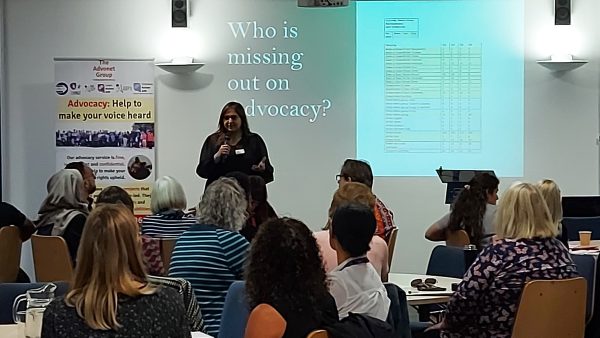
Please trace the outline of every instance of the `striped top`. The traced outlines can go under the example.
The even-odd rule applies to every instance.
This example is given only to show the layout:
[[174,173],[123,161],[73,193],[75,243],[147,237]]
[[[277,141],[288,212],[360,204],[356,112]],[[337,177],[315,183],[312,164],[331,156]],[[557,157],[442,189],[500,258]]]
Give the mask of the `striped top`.
[[223,229],[213,225],[195,224],[178,239],[171,258],[169,276],[187,279],[191,283],[197,300],[200,305],[207,333],[216,337],[220,328],[221,314],[228,289],[233,280],[242,280],[243,268],[248,252],[249,244],[245,238],[238,233]]
[[142,235],[146,235],[155,238],[177,238],[187,230],[188,230],[190,226],[197,223],[197,220],[190,214],[186,214],[180,210],[172,210],[163,212],[147,216],[142,219],[142,224],[141,229]]

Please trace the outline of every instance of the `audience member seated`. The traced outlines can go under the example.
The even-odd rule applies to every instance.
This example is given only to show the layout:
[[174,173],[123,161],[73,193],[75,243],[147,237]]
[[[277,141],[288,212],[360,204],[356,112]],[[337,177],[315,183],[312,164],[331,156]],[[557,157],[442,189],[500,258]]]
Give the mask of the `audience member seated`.
[[16,226],[20,231],[21,240],[24,241],[28,240],[35,231],[35,226],[32,221],[27,218],[22,212],[12,205],[6,202],[0,202],[0,228],[7,226]]
[[142,218],[142,235],[158,238],[177,238],[191,226],[196,223],[196,219],[190,214],[184,212],[187,206],[187,200],[182,186],[177,180],[169,176],[163,176],[155,182],[151,195],[151,210],[153,214]]
[[[35,231],[35,225],[20,211],[12,205],[6,202],[0,202],[0,228],[8,226],[15,226],[19,229],[21,241],[27,241]],[[29,283],[30,279],[22,269],[20,268],[15,282],[22,283]]]
[[562,243],[568,248],[568,235],[566,227],[563,227],[561,222],[563,215],[561,199],[561,192],[557,184],[553,180],[545,179],[537,183],[537,185],[549,209],[552,220],[557,226],[559,233],[559,238]]
[[386,290],[377,272],[369,261],[367,256],[370,240],[374,235],[376,227],[376,221],[371,208],[357,203],[340,206],[335,212],[329,229],[331,246],[337,253],[338,266],[329,273],[330,291],[335,300],[341,320],[351,313],[362,314],[385,321],[388,315],[390,303]]
[[526,283],[533,280],[550,280],[574,278],[578,276],[575,265],[565,247],[556,237],[558,230],[556,224],[552,220],[546,204],[537,187],[527,183],[518,183],[507,190],[499,206],[496,217],[496,239],[482,251],[465,275],[449,302],[445,320],[433,327],[442,329],[442,337],[510,337],[521,293]]
[[129,193],[122,188],[118,186],[108,186],[101,191],[98,195],[96,199],[96,205],[103,204],[121,204],[128,208],[134,214],[134,203]]
[[249,244],[244,237],[237,232],[245,222],[247,203],[241,188],[235,180],[223,177],[208,185],[197,208],[197,214],[198,224],[193,225],[185,232],[178,239],[172,254],[169,273],[171,277],[183,278],[191,282],[197,299],[200,305],[208,334],[214,336],[218,334],[223,306],[228,288],[233,281],[243,279],[243,268],[249,248]]
[[261,176],[255,175],[251,175],[249,178],[249,190],[250,190],[248,202],[249,202],[249,209],[248,207],[249,216],[244,226],[239,232],[250,242],[252,241],[256,234],[260,225],[269,219],[274,218],[278,218],[274,210],[267,200],[267,190],[265,181]]
[[[371,190],[373,183],[373,175],[371,167],[367,162],[353,159],[346,159],[337,178],[339,187],[341,187],[345,184],[351,182],[357,182],[367,185]],[[396,226],[394,223],[393,215],[392,211],[388,209],[380,199],[375,196],[375,205],[374,212],[377,222],[377,228],[375,234],[383,239],[388,243],[391,232]]]
[[475,245],[480,249],[489,244],[494,233],[494,227],[493,223],[496,210],[496,206],[499,181],[495,176],[485,173],[481,173],[472,178],[456,198],[451,208],[451,212],[447,214],[428,228],[425,234],[426,238],[432,241],[442,241],[446,240],[446,233],[449,231],[465,230],[469,236],[470,243]]
[[[162,260],[160,244],[159,240],[146,236],[141,236],[140,239],[142,247],[142,259],[147,272],[152,275],[163,276],[165,273],[164,265]],[[98,195],[96,201],[96,205],[113,204],[123,205],[134,214],[134,203],[130,195],[123,188],[116,186],[110,186],[103,189]]]
[[182,298],[186,311],[186,316],[188,320],[191,331],[195,332],[200,331],[205,332],[204,323],[199,305],[195,297],[193,289],[190,282],[184,279],[169,277],[148,275],[146,280],[150,283],[162,287],[168,287],[177,291]]
[[175,289],[164,287],[160,288],[147,283],[139,252],[138,227],[135,217],[124,206],[107,204],[96,207],[89,216],[84,230],[78,255],[78,263],[71,289],[65,297],[57,297],[46,309],[43,316],[42,337],[49,338],[117,337],[121,338],[146,337],[187,337],[191,336],[182,298]]
[[[164,265],[162,259],[160,242],[154,238],[143,235],[140,238],[141,246],[142,260],[148,274],[150,275],[147,280],[151,283],[160,286],[165,286],[173,288],[183,297],[186,308],[191,330],[194,331],[204,331],[204,326],[199,305],[194,297],[192,288],[190,283],[180,278],[172,278],[164,277],[165,271]],[[98,206],[107,204],[120,205],[124,205],[133,215],[134,209],[134,203],[127,191],[117,186],[109,186],[102,190],[97,197],[96,204]],[[189,299],[190,295],[193,299]]]
[[[323,262],[326,272],[329,272],[338,266],[337,255],[335,251],[330,244],[330,233],[329,231],[331,219],[337,208],[344,204],[351,203],[358,203],[366,206],[372,210],[375,206],[375,197],[372,193],[369,187],[361,183],[349,182],[340,187],[334,194],[328,213],[329,217],[325,230],[314,233],[316,239],[320,249]],[[368,259],[380,276],[382,281],[386,282],[388,279],[389,268],[388,263],[388,249],[387,245],[383,239],[376,235],[372,235],[370,243],[370,249],[367,254]]]
[[54,174],[49,180],[47,184],[47,190],[48,194],[41,206],[38,212],[39,216],[37,222],[38,234],[43,235],[62,236],[65,240],[74,263],[76,262],[76,257],[79,244],[87,216],[89,213],[87,197],[89,195],[85,189],[82,176],[77,170],[69,169],[63,169]]
[[88,195],[87,199],[88,205],[88,209],[91,211],[93,204],[93,195],[96,190],[96,177],[94,172],[88,165],[81,161],[76,162],[71,162],[66,165],[64,169],[74,169],[78,171],[82,176],[84,183],[84,187]]
[[251,310],[246,329],[245,338],[269,338],[273,337],[304,338],[312,331],[335,323],[339,320],[334,298],[328,293],[326,275],[320,259],[317,244],[310,230],[300,221],[288,218],[280,219],[272,219],[262,224],[254,240],[249,257],[246,274],[246,290]]

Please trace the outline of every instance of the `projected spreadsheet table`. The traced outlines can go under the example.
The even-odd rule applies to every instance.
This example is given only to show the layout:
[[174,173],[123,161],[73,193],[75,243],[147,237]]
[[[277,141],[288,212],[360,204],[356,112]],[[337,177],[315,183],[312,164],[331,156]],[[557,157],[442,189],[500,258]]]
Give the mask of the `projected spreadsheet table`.
[[389,153],[477,153],[481,151],[481,104],[482,82],[482,49],[480,44],[456,43],[448,43],[433,47],[407,47],[394,44],[386,44],[384,48],[384,73],[385,79],[384,88],[385,102],[384,125],[384,152]]

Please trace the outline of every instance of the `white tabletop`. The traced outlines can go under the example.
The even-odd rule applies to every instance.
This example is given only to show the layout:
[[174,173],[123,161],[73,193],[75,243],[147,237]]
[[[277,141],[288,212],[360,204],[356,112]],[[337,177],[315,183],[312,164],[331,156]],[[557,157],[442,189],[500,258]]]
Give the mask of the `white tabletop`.
[[[6,325],[0,325],[0,337],[5,338],[21,338],[25,336],[23,335],[19,336],[18,333],[18,328],[17,324],[8,324]],[[206,334],[201,332],[200,332],[192,332],[192,338],[211,338],[213,337]]]
[[[453,293],[451,286],[454,283],[460,283],[461,279],[437,276],[432,276],[415,274],[395,273],[390,273],[387,281],[400,287],[406,292],[408,304],[413,305],[433,304],[440,303],[446,303]],[[437,281],[436,285],[447,289],[444,291],[420,291],[410,286],[411,282],[416,279],[420,279],[424,280],[427,278],[435,278]]]
[[23,333],[22,331],[20,336],[17,324],[8,324],[6,325],[0,325],[0,337],[5,338],[20,338],[24,337],[24,331]]

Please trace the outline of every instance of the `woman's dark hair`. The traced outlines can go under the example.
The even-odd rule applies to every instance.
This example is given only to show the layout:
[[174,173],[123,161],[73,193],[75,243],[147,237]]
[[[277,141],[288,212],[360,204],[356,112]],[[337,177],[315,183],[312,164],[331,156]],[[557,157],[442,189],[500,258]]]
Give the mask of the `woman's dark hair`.
[[336,239],[343,249],[345,251],[349,253],[351,257],[358,257],[366,254],[370,249],[370,243],[376,230],[376,220],[372,208],[363,204],[357,203],[347,203],[337,208],[333,215],[330,229],[332,237]]
[[96,199],[96,204],[117,204],[119,203],[125,205],[133,214],[134,208],[134,203],[130,195],[125,190],[120,187],[116,186],[110,186],[103,189],[99,194]]
[[484,234],[482,221],[485,213],[488,198],[488,194],[493,194],[498,187],[500,181],[494,176],[487,173],[481,173],[472,178],[457,197],[453,204],[448,226],[449,230],[454,231],[462,229],[468,233],[471,242],[479,247]]
[[235,179],[242,189],[241,193],[245,196],[246,196],[247,202],[250,203],[251,191],[250,180],[249,175],[243,172],[239,171],[233,171],[225,174],[224,177],[227,177]]
[[252,201],[256,203],[254,210],[252,210],[252,215],[255,219],[257,226],[261,224],[265,221],[270,218],[276,217],[275,213],[273,209],[270,205],[267,200],[267,193],[266,184],[264,180],[261,176],[253,175],[249,175],[250,190],[250,194]]
[[307,317],[320,318],[321,313],[319,305],[327,295],[328,291],[325,272],[317,243],[312,233],[305,224],[298,220],[287,218],[279,218],[270,220],[262,224],[252,245],[245,269],[246,291],[251,309],[262,303],[277,307],[296,309]]
[[251,133],[249,127],[244,107],[240,103],[232,101],[226,104],[222,109],[221,113],[219,117],[218,127],[218,131],[224,134],[226,131],[223,120],[226,112],[231,109],[238,115],[241,121],[241,127],[242,135],[245,136],[249,135]]
[[372,170],[370,166],[366,161],[351,159],[346,159],[340,171],[340,175],[346,178],[350,178],[354,182],[362,183],[366,185],[370,188],[372,188],[373,182],[373,177]]

